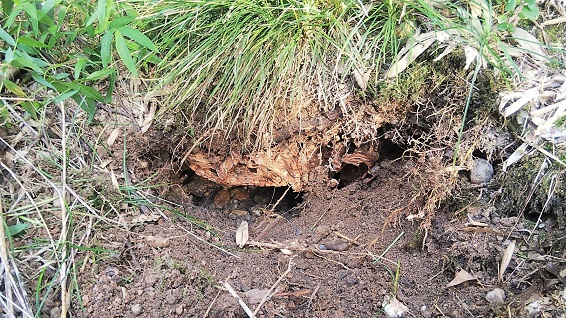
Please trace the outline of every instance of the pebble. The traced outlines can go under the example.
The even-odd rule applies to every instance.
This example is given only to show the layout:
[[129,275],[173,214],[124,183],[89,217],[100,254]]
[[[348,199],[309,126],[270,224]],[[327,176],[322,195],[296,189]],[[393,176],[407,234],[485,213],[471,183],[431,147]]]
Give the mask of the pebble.
[[149,274],[149,275],[145,277],[145,281],[146,285],[150,287],[154,285],[157,281],[157,279],[156,275],[152,274]]
[[505,291],[499,288],[496,288],[491,291],[487,293],[486,298],[490,304],[496,305],[499,304],[503,304],[506,299]]
[[175,310],[176,314],[178,315],[182,315],[184,310],[184,304],[180,304],[182,305],[177,306]]
[[221,209],[223,208],[229,203],[231,195],[230,195],[229,191],[225,190],[221,190],[215,195],[214,199],[214,203],[216,206],[216,207]]
[[479,159],[474,159],[470,169],[470,179],[471,183],[476,184],[480,184],[488,182],[492,179],[494,172],[493,167],[490,162],[485,159],[477,158]]
[[539,302],[539,300],[536,300],[525,306],[525,309],[528,315],[528,317],[537,317],[539,316],[541,312],[541,308]]
[[140,315],[142,311],[142,307],[141,304],[135,304],[131,307],[131,311],[134,316],[138,316]]

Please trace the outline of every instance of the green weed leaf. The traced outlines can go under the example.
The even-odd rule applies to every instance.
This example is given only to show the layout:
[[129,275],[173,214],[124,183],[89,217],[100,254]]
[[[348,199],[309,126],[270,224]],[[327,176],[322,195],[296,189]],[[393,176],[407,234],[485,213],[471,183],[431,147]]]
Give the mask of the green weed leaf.
[[125,36],[136,42],[144,47],[156,52],[159,50],[157,48],[148,37],[139,31],[130,27],[126,26],[118,27],[118,31]]
[[5,77],[2,81],[2,83],[6,89],[7,89],[14,94],[19,97],[26,97],[26,95],[25,93],[18,85],[6,78]]
[[106,69],[100,70],[94,72],[90,74],[86,77],[86,80],[100,80],[105,78],[116,71],[115,68],[110,68]]
[[101,39],[101,44],[100,53],[102,64],[104,67],[108,67],[109,63],[110,63],[112,54],[111,49],[112,40],[114,35],[114,31],[112,30],[107,30],[104,34]]
[[29,102],[30,101],[26,101],[21,104],[22,107],[32,118],[37,119],[37,110],[42,106],[37,102],[33,102],[35,101]]
[[2,6],[3,12],[4,12],[8,15],[10,15],[12,11],[14,4],[13,0],[2,0]]
[[63,101],[76,95],[79,91],[79,89],[75,89],[61,94],[54,100],[54,102],[58,102]]
[[135,18],[131,16],[121,16],[123,17],[119,17],[110,22],[109,26],[107,27],[110,29],[115,29],[128,24],[132,22]]
[[38,83],[46,87],[56,90],[55,86],[54,86],[48,81],[39,74],[34,72],[32,72],[32,78]]
[[532,9],[528,7],[523,7],[520,14],[518,15],[523,19],[528,19],[534,21],[536,21],[537,20],[540,13],[539,9],[536,6]]
[[102,17],[105,11],[106,4],[106,0],[99,0],[97,3],[97,7],[95,11],[90,17],[87,21],[85,25],[87,27],[91,25],[97,20],[99,21],[102,20]]
[[88,61],[86,58],[82,57],[80,58],[79,58],[75,64],[74,71],[74,79],[76,79],[80,78],[81,73],[85,66]]
[[116,49],[123,63],[134,76],[138,77],[138,73],[136,68],[135,63],[128,48],[127,43],[120,31],[116,31],[115,35]]
[[7,48],[9,49],[6,49],[4,58],[4,62],[9,63],[11,63],[13,61],[14,57],[14,50],[13,52],[12,48]]
[[15,46],[16,44],[15,40],[2,28],[0,28],[0,39],[4,40],[7,43],[12,46]]
[[505,11],[508,12],[513,12],[515,9],[517,5],[517,1],[515,0],[509,0],[506,5],[505,7]]
[[47,45],[29,37],[25,36],[22,36],[18,38],[18,43],[20,43],[24,45],[36,48],[45,48],[49,47]]
[[17,224],[8,226],[7,229],[7,234],[9,237],[13,237],[19,234],[28,228],[29,224],[25,223],[19,223]]

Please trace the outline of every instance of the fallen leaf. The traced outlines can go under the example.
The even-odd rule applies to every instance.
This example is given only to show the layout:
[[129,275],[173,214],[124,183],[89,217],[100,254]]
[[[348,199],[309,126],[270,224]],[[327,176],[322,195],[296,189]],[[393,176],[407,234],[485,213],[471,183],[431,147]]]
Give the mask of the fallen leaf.
[[523,49],[528,53],[534,58],[540,61],[543,61],[549,59],[545,52],[542,45],[538,40],[538,39],[531,34],[527,31],[519,27],[515,27],[511,33],[514,38],[522,49]]
[[153,223],[158,221],[161,217],[161,215],[157,213],[153,214],[141,214],[137,216],[132,219],[131,223]]
[[107,142],[108,146],[112,146],[115,142],[118,136],[119,136],[120,130],[119,128],[114,128],[114,129],[110,134],[107,140]]
[[464,282],[473,280],[477,280],[477,277],[473,276],[463,269],[458,272],[453,280],[446,285],[446,287],[450,287],[458,285]]
[[363,92],[364,91],[365,91],[367,87],[367,81],[368,83],[370,77],[369,73],[360,71],[356,69],[356,70],[353,71],[354,78],[357,84]]
[[248,222],[246,221],[242,221],[236,232],[236,243],[241,249],[246,244],[249,238],[248,227]]
[[503,280],[503,276],[509,264],[514,253],[515,248],[516,244],[513,240],[507,247],[503,255],[499,270],[498,279],[501,283]]
[[148,244],[152,246],[152,247],[159,248],[167,247],[170,243],[169,239],[167,238],[153,236],[149,235],[150,236],[146,236],[146,240]]

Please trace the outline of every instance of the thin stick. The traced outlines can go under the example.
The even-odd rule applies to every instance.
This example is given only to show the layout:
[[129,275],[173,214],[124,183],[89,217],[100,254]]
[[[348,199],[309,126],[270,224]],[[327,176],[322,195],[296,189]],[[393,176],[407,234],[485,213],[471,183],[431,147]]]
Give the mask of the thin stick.
[[337,236],[347,240],[353,244],[360,246],[364,245],[363,244],[359,242],[355,239],[353,239],[337,231],[335,231],[335,233]]
[[226,288],[226,289],[232,296],[238,300],[238,302],[248,316],[248,317],[253,318],[257,317],[256,316],[240,297],[233,289],[227,281],[222,285]]
[[210,304],[207,309],[203,316],[203,318],[206,318],[210,312],[212,307],[216,301],[219,296],[221,292],[221,290],[219,289],[215,297]]
[[271,215],[274,211],[275,207],[281,202],[291,188],[290,185],[283,194],[278,200],[271,208],[269,211],[269,215]]
[[205,240],[201,238],[185,228],[181,226],[178,226],[182,229],[188,234],[200,241],[201,241],[223,252],[236,258],[240,258],[240,257],[224,249]]
[[6,296],[5,294],[6,301],[7,299],[6,307],[9,317],[14,317],[13,312],[12,288],[8,281],[8,277],[10,274],[10,265],[6,246],[5,241],[6,236],[4,226],[6,224],[3,217],[2,200],[0,200],[0,240],[2,240],[2,244],[0,244],[0,259],[4,267],[3,273],[0,272],[0,275],[4,276],[4,281]]
[[61,178],[62,188],[62,192],[59,197],[61,212],[61,226],[60,243],[63,243],[61,255],[61,272],[60,276],[61,294],[61,318],[67,318],[68,307],[70,303],[70,293],[68,290],[68,285],[67,278],[70,263],[67,263],[68,257],[67,252],[67,245],[62,242],[67,242],[68,232],[68,224],[70,217],[67,212],[66,193],[67,156],[66,143],[66,112],[64,102],[59,102],[61,114],[61,142],[62,164]]
[[311,228],[312,229],[314,229],[322,219],[329,210],[332,205],[334,198],[336,190],[335,188],[332,193],[332,197],[331,198],[328,206],[326,210],[324,211],[313,225]]
[[297,255],[293,255],[289,260],[288,267],[287,269],[272,286],[269,290],[265,295],[259,304],[253,312],[254,316],[257,314],[265,302],[266,302],[271,298],[273,291],[277,286],[283,279],[291,270],[294,264],[293,260],[296,256]]

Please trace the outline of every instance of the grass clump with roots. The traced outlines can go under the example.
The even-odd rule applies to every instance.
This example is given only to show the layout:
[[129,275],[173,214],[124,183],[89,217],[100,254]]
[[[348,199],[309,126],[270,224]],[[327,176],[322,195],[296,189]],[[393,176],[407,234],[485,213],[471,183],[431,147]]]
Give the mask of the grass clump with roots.
[[263,145],[271,141],[262,139],[266,133],[272,131],[274,122],[283,119],[274,117],[291,113],[291,109],[308,101],[319,103],[322,109],[331,108],[341,98],[339,84],[348,76],[374,74],[398,48],[396,25],[405,19],[401,17],[401,7],[390,2],[374,3],[362,6],[356,1],[158,1],[149,6],[143,17],[152,21],[154,28],[149,30],[166,53],[158,71],[163,75],[159,88],[167,91],[169,106],[162,109],[162,113],[169,113],[173,108],[204,124],[202,131],[209,129],[227,136],[233,133],[248,144]]

